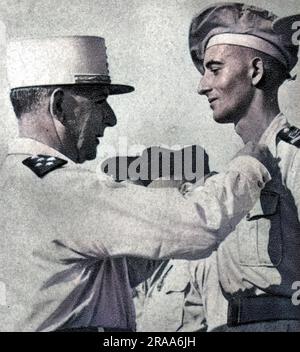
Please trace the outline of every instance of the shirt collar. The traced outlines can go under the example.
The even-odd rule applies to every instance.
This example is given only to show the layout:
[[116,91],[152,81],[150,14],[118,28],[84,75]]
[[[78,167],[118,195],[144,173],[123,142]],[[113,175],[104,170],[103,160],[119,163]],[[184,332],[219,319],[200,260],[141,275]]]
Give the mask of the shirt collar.
[[276,116],[260,138],[259,144],[263,144],[268,146],[270,151],[272,155],[276,156],[277,147],[277,143],[276,139],[279,132],[283,129],[289,126],[289,124],[285,116],[281,113]]
[[16,138],[13,142],[9,144],[8,151],[8,155],[14,155],[18,154],[25,155],[36,155],[40,154],[43,155],[47,155],[60,158],[65,160],[69,163],[67,164],[76,165],[76,163],[64,155],[53,148],[38,141],[28,138]]

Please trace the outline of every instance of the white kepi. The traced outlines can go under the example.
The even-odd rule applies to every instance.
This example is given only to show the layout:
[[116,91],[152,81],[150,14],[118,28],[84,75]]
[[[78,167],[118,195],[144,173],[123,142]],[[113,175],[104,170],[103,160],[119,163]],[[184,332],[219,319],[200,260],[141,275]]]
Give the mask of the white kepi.
[[52,37],[41,39],[37,39],[15,40],[10,42],[7,49],[7,61],[8,79],[11,89],[25,87],[41,86],[74,85],[80,84],[89,85],[103,85],[108,87],[110,94],[116,94],[129,93],[135,89],[129,85],[112,84],[109,74],[105,42],[104,38],[93,36],[63,36],[61,37]]

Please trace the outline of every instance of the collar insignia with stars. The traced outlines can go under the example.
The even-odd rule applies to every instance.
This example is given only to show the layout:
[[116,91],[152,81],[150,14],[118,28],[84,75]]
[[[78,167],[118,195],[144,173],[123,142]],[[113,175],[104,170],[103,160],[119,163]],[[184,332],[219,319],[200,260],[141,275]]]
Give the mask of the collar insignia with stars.
[[297,147],[300,147],[300,129],[296,127],[292,126],[291,127],[287,127],[280,131],[278,135],[278,137],[284,141]]
[[67,161],[56,157],[45,155],[35,155],[37,156],[32,156],[22,161],[23,164],[31,169],[37,176],[41,178],[45,176],[48,173],[56,169],[61,167],[67,163]]

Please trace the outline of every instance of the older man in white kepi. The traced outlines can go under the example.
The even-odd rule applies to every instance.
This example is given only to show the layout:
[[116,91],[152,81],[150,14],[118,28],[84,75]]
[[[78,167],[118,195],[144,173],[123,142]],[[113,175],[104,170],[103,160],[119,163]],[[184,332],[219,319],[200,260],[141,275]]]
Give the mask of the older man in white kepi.
[[176,189],[147,190],[133,185],[115,188],[109,187],[98,179],[96,175],[77,164],[95,158],[98,138],[103,136],[105,128],[116,125],[116,118],[107,101],[108,95],[126,93],[134,89],[129,86],[111,84],[108,69],[104,38],[72,36],[18,41],[11,42],[8,48],[8,76],[11,86],[11,101],[18,120],[19,138],[12,144],[0,173],[0,226],[1,238],[0,261],[0,279],[6,290],[6,305],[0,306],[0,331],[105,330],[135,330],[135,317],[131,288],[152,272],[153,259],[177,258],[194,259],[209,255],[222,239],[219,235],[219,228],[238,222],[254,204],[270,177],[268,169],[269,157],[264,148],[249,146],[229,164],[228,172],[213,177],[188,199],[184,199]]

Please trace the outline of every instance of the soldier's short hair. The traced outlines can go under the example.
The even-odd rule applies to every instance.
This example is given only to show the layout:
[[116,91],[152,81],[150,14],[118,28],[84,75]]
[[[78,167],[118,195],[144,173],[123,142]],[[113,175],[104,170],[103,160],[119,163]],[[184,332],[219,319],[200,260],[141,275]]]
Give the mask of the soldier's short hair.
[[290,74],[287,70],[284,65],[270,55],[264,53],[254,49],[249,49],[252,50],[253,54],[254,55],[261,58],[264,64],[265,75],[264,75],[262,80],[261,83],[262,86],[268,89],[275,88],[279,88],[286,80],[291,78]]
[[246,53],[249,58],[253,58],[258,57],[263,61],[264,67],[264,75],[259,85],[262,89],[270,91],[277,89],[283,84],[285,80],[290,79],[291,77],[285,66],[277,60],[271,56],[255,49],[239,46],[234,45],[231,46],[234,55],[238,57],[242,57],[241,53]]

